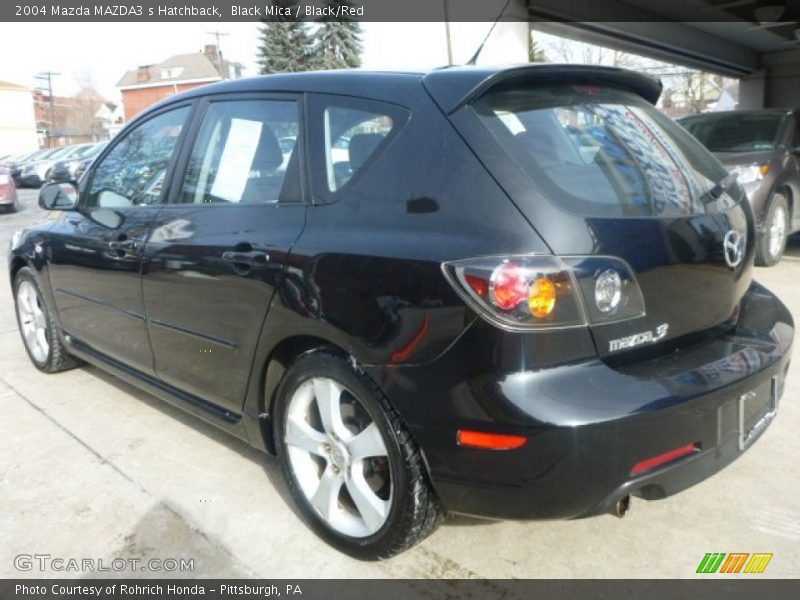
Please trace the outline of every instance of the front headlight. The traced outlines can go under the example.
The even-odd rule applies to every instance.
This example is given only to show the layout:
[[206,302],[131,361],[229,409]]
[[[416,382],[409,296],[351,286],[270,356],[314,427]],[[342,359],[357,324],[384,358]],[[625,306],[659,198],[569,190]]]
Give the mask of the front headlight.
[[736,175],[739,183],[743,185],[759,181],[769,172],[769,165],[752,164],[748,165],[741,165],[730,168],[730,172]]

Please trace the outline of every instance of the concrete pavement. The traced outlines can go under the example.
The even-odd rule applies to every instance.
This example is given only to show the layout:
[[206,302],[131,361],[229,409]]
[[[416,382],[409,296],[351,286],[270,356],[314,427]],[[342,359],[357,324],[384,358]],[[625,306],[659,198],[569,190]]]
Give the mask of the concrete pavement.
[[[0,283],[0,423],[0,577],[92,576],[88,573],[18,571],[13,559],[20,554],[48,554],[52,557],[102,559],[194,559],[194,572],[124,571],[105,575],[296,578],[417,577],[497,578],[692,577],[705,552],[770,552],[775,554],[763,577],[800,577],[800,419],[798,362],[793,362],[779,417],[752,449],[723,472],[683,493],[658,502],[633,501],[632,511],[622,520],[607,516],[572,522],[496,523],[454,517],[424,543],[399,557],[380,563],[359,563],[330,548],[307,529],[293,509],[277,463],[198,420],[90,366],[48,377],[30,365],[17,330],[7,277]],[[774,269],[758,269],[756,277],[780,295],[795,315],[800,315],[800,243],[794,243],[787,258]],[[44,216],[35,205],[36,192],[21,191],[23,210],[15,215],[0,215],[0,246],[4,253],[13,230]]]

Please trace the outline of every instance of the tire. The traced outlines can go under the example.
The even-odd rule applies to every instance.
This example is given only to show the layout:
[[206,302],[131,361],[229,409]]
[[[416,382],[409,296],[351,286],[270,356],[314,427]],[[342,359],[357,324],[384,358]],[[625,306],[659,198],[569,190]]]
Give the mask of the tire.
[[69,354],[63,346],[60,329],[54,317],[53,312],[46,302],[30,268],[24,266],[15,276],[13,288],[17,321],[25,348],[33,364],[41,371],[48,373],[56,373],[74,368],[83,363]]
[[[276,446],[283,473],[295,502],[305,520],[322,539],[346,554],[362,560],[385,559],[404,551],[430,535],[442,521],[444,512],[430,484],[420,451],[377,385],[344,358],[330,351],[320,350],[301,356],[287,371],[278,389],[273,418]],[[338,405],[339,418],[334,417]]]
[[768,267],[777,264],[780,260],[784,252],[789,230],[789,215],[788,202],[786,196],[778,192],[773,195],[766,214],[764,230],[757,238],[756,249],[756,265]]

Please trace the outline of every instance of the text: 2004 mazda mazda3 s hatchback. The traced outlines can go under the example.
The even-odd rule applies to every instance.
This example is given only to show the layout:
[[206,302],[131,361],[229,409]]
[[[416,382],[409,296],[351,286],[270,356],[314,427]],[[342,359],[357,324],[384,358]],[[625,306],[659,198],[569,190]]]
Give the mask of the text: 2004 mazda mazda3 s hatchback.
[[44,187],[39,201],[53,217],[15,236],[9,262],[20,328],[29,356],[41,371],[57,372],[87,360],[279,457],[294,498],[311,525],[330,543],[360,558],[387,557],[430,534],[446,511],[506,519],[573,518],[626,510],[630,496],[660,499],[710,476],[745,451],[777,414],[793,336],[793,319],[778,299],[752,280],[753,219],[740,187],[695,139],[652,107],[661,85],[646,77],[616,69],[567,66],[527,66],[513,69],[449,68],[422,74],[335,72],[282,75],[226,82],[175,96],[143,113],[110,143],[77,185],[61,183]]

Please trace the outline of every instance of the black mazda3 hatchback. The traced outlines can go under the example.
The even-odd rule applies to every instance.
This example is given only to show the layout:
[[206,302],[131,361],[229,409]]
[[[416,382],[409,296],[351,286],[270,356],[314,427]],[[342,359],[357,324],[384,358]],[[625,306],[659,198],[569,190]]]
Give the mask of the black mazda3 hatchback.
[[322,72],[271,76],[215,84],[171,97],[138,117],[105,148],[79,183],[52,183],[41,190],[40,203],[51,217],[13,237],[9,263],[19,325],[30,359],[49,374],[89,361],[278,457],[299,510],[318,533],[337,548],[361,558],[386,558],[425,538],[448,512],[504,519],[574,518],[627,511],[631,496],[658,500],[705,479],[738,457],[759,437],[777,413],[793,341],[793,317],[776,297],[753,280],[754,221],[740,185],[693,137],[653,107],[662,87],[653,79],[619,69],[544,65],[502,69],[459,67],[420,73]]

